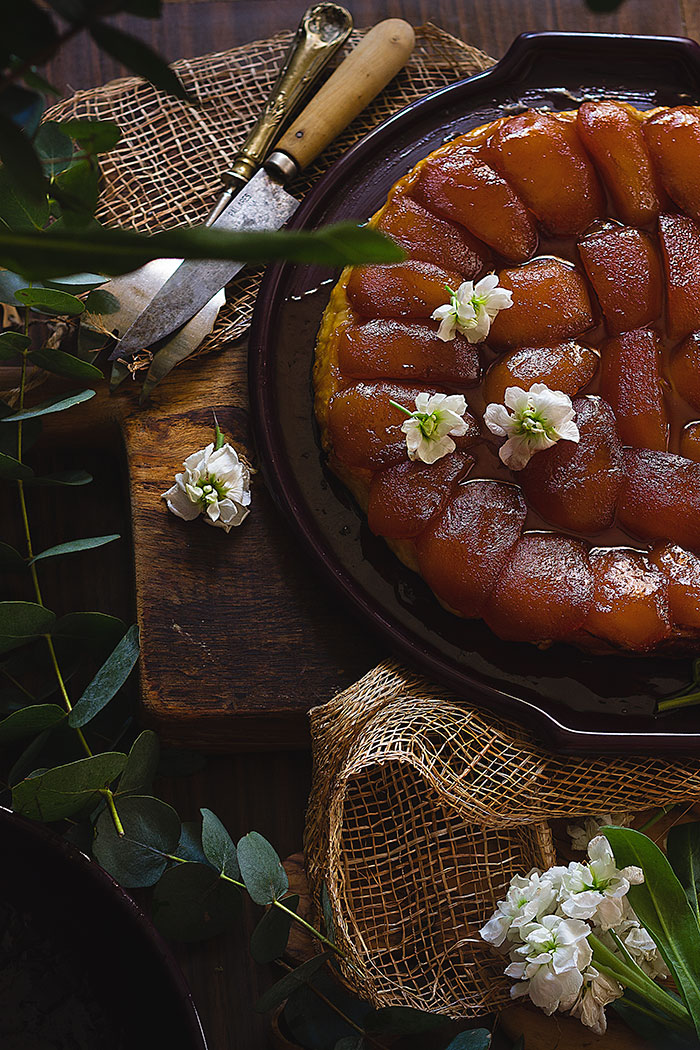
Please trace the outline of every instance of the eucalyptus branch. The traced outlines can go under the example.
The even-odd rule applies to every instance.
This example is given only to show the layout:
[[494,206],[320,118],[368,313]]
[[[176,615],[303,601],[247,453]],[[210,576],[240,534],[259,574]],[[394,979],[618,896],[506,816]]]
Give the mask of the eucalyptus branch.
[[[347,1015],[323,993],[310,982],[307,985],[316,996],[327,1005],[330,1009],[369,1043],[379,1049],[377,1050],[383,1050],[382,1044],[377,1041],[375,1037],[370,1034]],[[293,972],[293,967],[282,960],[277,960],[278,964],[287,972]]]

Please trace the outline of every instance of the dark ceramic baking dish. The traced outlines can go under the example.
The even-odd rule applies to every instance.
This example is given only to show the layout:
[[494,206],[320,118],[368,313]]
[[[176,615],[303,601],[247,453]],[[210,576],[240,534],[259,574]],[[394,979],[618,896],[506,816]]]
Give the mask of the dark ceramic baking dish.
[[[527,645],[501,642],[481,621],[464,621],[444,611],[421,579],[398,561],[381,540],[372,535],[354,502],[325,466],[314,419],[311,373],[316,333],[336,277],[317,267],[278,263],[267,270],[257,302],[251,332],[249,366],[251,412],[258,450],[267,484],[300,539],[339,590],[386,639],[388,649],[466,700],[519,720],[559,748],[583,751],[628,751],[694,750],[700,741],[700,707],[659,717],[654,714],[657,700],[685,686],[690,678],[690,660],[664,657],[594,656],[559,643],[546,652]],[[308,194],[289,225],[310,228],[347,219],[365,220],[382,205],[391,186],[421,158],[454,136],[501,116],[529,108],[574,109],[587,98],[616,97],[641,108],[700,101],[700,48],[688,39],[594,34],[543,33],[518,36],[504,58],[490,70],[436,91],[390,118],[343,156]]]

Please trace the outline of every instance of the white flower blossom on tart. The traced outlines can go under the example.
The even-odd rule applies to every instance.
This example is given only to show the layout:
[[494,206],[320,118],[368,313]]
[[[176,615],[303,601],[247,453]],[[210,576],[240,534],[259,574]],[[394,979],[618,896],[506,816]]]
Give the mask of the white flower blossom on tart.
[[508,439],[499,450],[499,456],[503,463],[512,470],[523,469],[535,453],[553,446],[559,440],[579,442],[580,436],[571,399],[561,391],[553,391],[544,384],[536,382],[529,391],[513,386],[506,389],[504,399],[506,405],[494,403],[488,405],[484,414],[484,420],[488,428],[495,434]]
[[467,433],[468,427],[463,417],[467,410],[467,405],[463,395],[420,392],[415,399],[416,410],[412,412],[394,401],[389,402],[408,416],[401,428],[406,438],[409,459],[422,461],[430,465],[456,449],[453,437],[462,437]]
[[228,533],[230,529],[241,524],[248,514],[251,501],[250,484],[250,468],[239,457],[236,451],[230,444],[226,443],[217,448],[212,441],[207,447],[188,456],[183,463],[184,471],[175,475],[175,484],[166,492],[162,494],[170,511],[184,520],[193,520],[204,513],[206,523],[223,529]]
[[463,282],[456,291],[446,286],[450,299],[449,303],[439,307],[432,313],[432,319],[441,321],[437,335],[443,341],[453,341],[457,331],[463,334],[471,344],[483,341],[488,336],[492,321],[500,310],[513,306],[511,291],[498,287],[498,276],[493,273],[482,278],[476,285],[471,281]]

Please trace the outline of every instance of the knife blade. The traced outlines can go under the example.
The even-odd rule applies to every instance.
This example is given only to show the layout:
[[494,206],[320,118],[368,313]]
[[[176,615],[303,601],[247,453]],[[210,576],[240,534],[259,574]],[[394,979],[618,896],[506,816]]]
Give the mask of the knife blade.
[[[402,19],[388,19],[374,26],[332,75],[280,140],[264,166],[212,223],[212,228],[228,230],[278,230],[298,206],[296,199],[285,191],[284,184],[306,167],[366,106],[404,66],[413,49],[414,35],[412,27]],[[124,334],[111,356],[111,360],[118,360],[165,338],[184,324],[246,264],[239,261],[188,261],[181,264]]]

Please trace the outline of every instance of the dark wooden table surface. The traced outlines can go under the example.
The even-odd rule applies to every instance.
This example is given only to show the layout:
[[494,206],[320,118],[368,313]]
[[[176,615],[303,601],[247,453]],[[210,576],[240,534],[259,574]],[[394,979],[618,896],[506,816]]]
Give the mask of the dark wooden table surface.
[[[700,39],[700,2],[693,0],[625,0],[615,13],[595,13],[581,0],[347,0],[357,25],[368,25],[386,17],[399,16],[418,24],[429,20],[499,58],[517,34],[524,31],[565,30],[690,36]],[[283,855],[299,850],[311,773],[308,750],[211,757],[204,770],[188,777],[168,780],[161,785],[162,794],[177,807],[183,819],[194,819],[201,805],[214,809],[236,837],[253,828],[267,836]],[[177,951],[201,1015],[211,1050],[250,1050],[274,1046],[266,1019],[255,1014],[251,1005],[275,975],[251,962],[247,944],[255,917],[249,914],[237,934]],[[122,16],[116,22],[150,42],[171,60],[228,48],[296,26],[308,0],[166,0],[163,19],[153,23]],[[120,557],[92,555],[91,570],[76,578],[70,567],[56,569],[51,584],[56,593],[68,587],[75,608],[99,608],[126,616],[132,615],[133,595],[129,553],[125,548]],[[59,522],[68,536],[75,514],[104,531],[116,531],[120,521],[126,526],[125,489],[114,482],[120,468],[119,451],[107,453],[81,449],[80,465],[97,467],[101,499],[95,500],[93,491],[80,508],[73,501]],[[125,72],[83,38],[72,41],[50,67],[49,79],[66,93],[99,84]],[[43,524],[55,543],[56,522],[47,503]],[[367,636],[368,653],[377,645]],[[357,638],[348,638],[348,648],[356,646]]]

